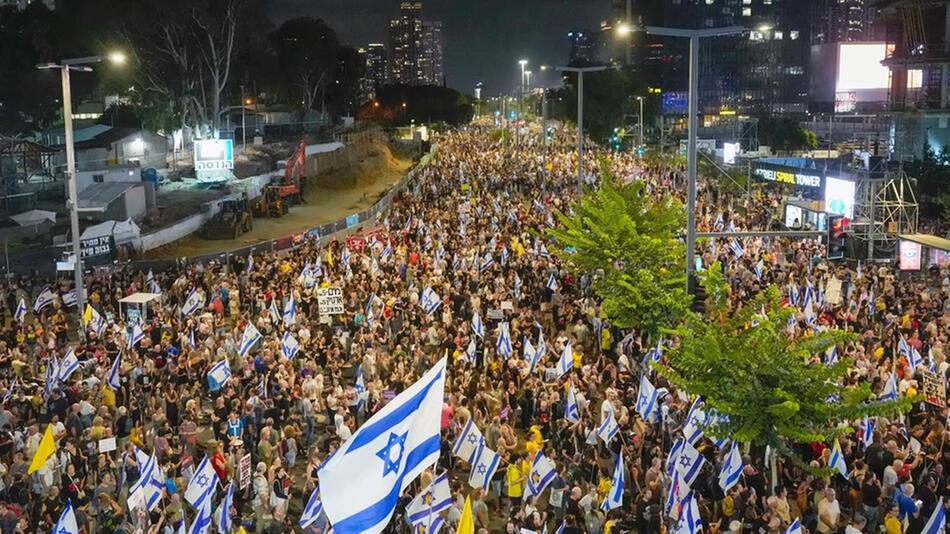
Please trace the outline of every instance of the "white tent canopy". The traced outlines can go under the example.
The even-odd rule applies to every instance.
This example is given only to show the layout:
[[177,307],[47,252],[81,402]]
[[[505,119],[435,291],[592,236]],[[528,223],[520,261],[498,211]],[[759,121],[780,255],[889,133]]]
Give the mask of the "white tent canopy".
[[9,216],[10,218],[20,226],[33,226],[48,221],[55,223],[56,219],[56,212],[36,209]]
[[107,236],[113,236],[117,245],[122,244],[139,239],[141,235],[140,229],[132,219],[128,219],[125,221],[108,221],[92,226],[86,228],[82,233],[80,239],[84,240]]

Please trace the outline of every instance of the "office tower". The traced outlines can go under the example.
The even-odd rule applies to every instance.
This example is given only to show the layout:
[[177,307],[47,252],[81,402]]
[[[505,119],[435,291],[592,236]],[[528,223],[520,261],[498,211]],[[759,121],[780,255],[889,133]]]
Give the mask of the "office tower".
[[596,57],[596,33],[589,30],[575,30],[568,33],[569,47],[569,64],[589,63],[594,61]]
[[399,16],[390,22],[390,79],[392,83],[414,85],[436,84],[441,86],[443,75],[443,34],[441,21],[422,19],[422,1],[405,1],[400,4]]

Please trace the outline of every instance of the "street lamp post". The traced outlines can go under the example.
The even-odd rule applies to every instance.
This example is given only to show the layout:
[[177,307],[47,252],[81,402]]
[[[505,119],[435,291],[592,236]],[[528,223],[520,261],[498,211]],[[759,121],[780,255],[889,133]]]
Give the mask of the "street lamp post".
[[[126,58],[123,54],[116,52],[106,56],[92,56],[63,60],[58,63],[39,64],[35,67],[42,70],[49,69],[60,69],[61,75],[63,98],[63,110],[66,160],[67,160],[66,176],[69,200],[70,217],[74,260],[74,279],[77,308],[81,320],[85,306],[85,298],[83,286],[78,197],[78,190],[76,182],[76,168],[72,112],[70,70],[85,72],[92,72],[90,65],[100,63],[105,60],[118,64],[124,63]],[[84,330],[80,327],[80,336],[84,335]]]
[[639,102],[639,123],[638,127],[639,131],[639,147],[642,147],[644,143],[643,128],[643,97],[638,95],[637,99]]
[[241,96],[242,118],[242,154],[246,153],[246,127],[245,112],[247,103],[245,99],[244,86],[245,85],[241,85]]
[[745,28],[738,26],[693,30],[685,29],[654,27],[647,26],[646,31],[651,34],[672,37],[684,37],[690,39],[689,56],[688,139],[688,153],[687,230],[685,260],[686,258],[687,288],[692,287],[691,276],[695,271],[695,264],[694,260],[696,235],[695,222],[697,167],[697,152],[696,148],[698,124],[699,40],[703,38],[732,35],[746,32]]
[[578,88],[577,115],[577,194],[582,193],[583,175],[583,77],[585,72],[594,72],[606,70],[608,66],[592,66],[590,67],[560,67],[560,71],[573,72],[577,73],[578,79],[577,90]]

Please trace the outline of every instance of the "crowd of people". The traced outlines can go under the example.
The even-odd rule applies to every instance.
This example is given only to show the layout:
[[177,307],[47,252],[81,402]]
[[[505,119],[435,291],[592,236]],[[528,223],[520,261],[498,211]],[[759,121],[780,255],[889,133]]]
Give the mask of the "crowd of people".
[[[438,135],[433,162],[414,170],[407,187],[360,240],[303,241],[290,250],[147,273],[129,269],[86,275],[90,310],[82,314],[57,299],[33,312],[33,304],[46,285],[29,279],[5,288],[6,321],[0,346],[0,533],[50,532],[68,500],[84,533],[172,533],[196,516],[181,494],[206,456],[223,487],[237,487],[228,514],[247,532],[299,532],[298,515],[319,481],[319,465],[372,415],[445,355],[449,360],[440,461],[405,492],[387,532],[409,532],[403,513],[414,495],[440,472],[449,472],[454,502],[444,513],[446,531],[454,529],[468,494],[478,532],[663,532],[676,526],[666,505],[672,483],[666,460],[690,409],[690,397],[653,375],[654,384],[671,392],[660,399],[664,425],[653,424],[634,409],[645,358],[657,340],[611,326],[590,286],[590,274],[563,270],[543,232],[576,197],[574,144],[566,130],[545,143],[514,143],[477,126]],[[760,450],[744,448],[739,482],[723,492],[717,480],[724,453],[709,437],[694,443],[707,462],[692,484],[705,533],[782,533],[797,520],[804,532],[915,533],[950,492],[947,411],[921,402],[905,418],[878,421],[869,440],[854,420],[855,434],[839,440],[849,476],[820,476],[780,459],[774,477]],[[808,335],[816,329],[843,329],[860,335],[838,351],[853,361],[846,383],[866,382],[880,395],[893,376],[901,396],[916,394],[924,371],[945,377],[950,318],[950,280],[946,266],[918,278],[903,277],[891,265],[830,263],[823,258],[823,246],[814,240],[752,238],[741,241],[741,257],[728,239],[712,240],[697,250],[706,266],[720,260],[731,288],[729,305],[736,310],[769,284],[778,285],[788,306],[800,306],[797,295],[841,281],[839,294],[797,314],[788,335]],[[711,179],[701,179],[697,212],[700,229],[765,229],[775,220],[781,200],[774,194],[731,197]],[[685,197],[684,168],[673,160],[649,162],[629,154],[589,149],[586,168],[596,170],[604,157],[618,178],[646,181],[649,193]],[[453,442],[471,418],[502,462],[487,490],[468,485],[468,462],[453,455]],[[128,498],[151,455],[166,477],[158,503],[143,505]],[[156,288],[163,294],[141,317],[142,340],[117,304],[121,297]],[[524,485],[537,451],[554,460],[558,475],[540,496],[528,496]],[[622,452],[625,485],[622,505],[606,513],[601,507]],[[321,314],[317,292],[330,286],[343,289],[343,314]],[[36,472],[28,471],[48,426],[57,448]],[[812,443],[804,452],[815,466],[830,466],[831,443]],[[551,377],[565,343],[573,349],[574,369],[563,379]],[[599,424],[611,415],[621,430],[607,445],[596,435]],[[525,341],[550,348],[534,370],[525,354]],[[502,322],[510,333],[511,355],[499,354],[495,343]],[[579,422],[565,417],[567,384],[576,394]],[[428,289],[441,297],[436,310],[424,309],[419,294]],[[262,334],[248,351],[240,344],[249,324]],[[324,515],[301,530],[320,534],[331,529]],[[231,372],[222,383],[207,378],[223,360]],[[901,338],[923,361],[902,355]],[[79,366],[65,372],[60,363],[73,355]],[[473,332],[472,317],[484,320],[484,335]],[[293,352],[286,349],[288,335],[297,343]]]

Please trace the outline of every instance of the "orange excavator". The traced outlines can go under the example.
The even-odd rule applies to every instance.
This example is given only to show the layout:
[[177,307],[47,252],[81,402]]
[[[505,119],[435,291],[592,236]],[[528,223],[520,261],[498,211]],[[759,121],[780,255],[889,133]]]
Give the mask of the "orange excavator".
[[283,174],[276,174],[271,177],[271,182],[263,189],[262,194],[255,206],[255,212],[256,216],[273,217],[280,217],[287,213],[290,206],[301,203],[303,199],[300,183],[305,171],[306,155],[306,142],[302,139],[292,156],[286,163]]

